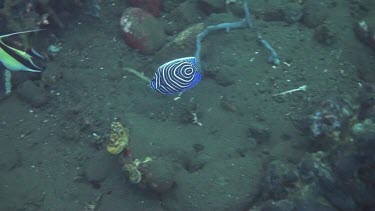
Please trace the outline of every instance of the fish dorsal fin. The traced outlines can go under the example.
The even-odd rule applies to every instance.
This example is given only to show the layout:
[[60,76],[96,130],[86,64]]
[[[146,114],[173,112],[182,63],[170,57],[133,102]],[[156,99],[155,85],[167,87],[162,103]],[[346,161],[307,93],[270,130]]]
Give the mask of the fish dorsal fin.
[[46,29],[33,29],[35,30],[31,30],[16,32],[12,33],[3,35],[0,35],[0,39],[11,36],[19,34],[22,34],[34,32],[45,30]]

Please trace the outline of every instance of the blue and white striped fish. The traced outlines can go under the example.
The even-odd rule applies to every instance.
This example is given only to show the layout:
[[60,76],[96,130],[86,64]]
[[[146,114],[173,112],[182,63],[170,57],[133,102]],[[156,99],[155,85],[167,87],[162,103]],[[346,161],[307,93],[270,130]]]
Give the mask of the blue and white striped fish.
[[185,58],[181,58],[174,60],[168,62],[159,67],[155,74],[150,83],[150,87],[155,90],[163,94],[173,94],[180,93],[195,86],[201,79],[201,75],[198,70],[196,64],[196,57],[186,57]]

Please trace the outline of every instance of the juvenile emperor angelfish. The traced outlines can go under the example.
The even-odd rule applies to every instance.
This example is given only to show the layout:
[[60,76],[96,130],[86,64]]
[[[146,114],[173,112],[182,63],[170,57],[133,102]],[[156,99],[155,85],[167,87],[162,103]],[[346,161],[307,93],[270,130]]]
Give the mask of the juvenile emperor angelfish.
[[201,79],[201,74],[200,74],[196,65],[196,57],[186,57],[170,61],[160,66],[155,73],[155,74],[150,83],[150,87],[155,90],[163,94],[173,94],[180,93],[195,86]]

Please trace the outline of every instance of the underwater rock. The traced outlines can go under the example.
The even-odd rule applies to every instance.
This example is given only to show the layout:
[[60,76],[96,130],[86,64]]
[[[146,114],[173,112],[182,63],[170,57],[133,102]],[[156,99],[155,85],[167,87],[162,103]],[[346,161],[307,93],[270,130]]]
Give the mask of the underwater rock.
[[303,24],[310,28],[314,28],[322,24],[330,14],[330,7],[329,9],[327,5],[330,3],[326,2],[329,0],[308,0],[304,1],[303,15],[302,22]]
[[168,23],[168,31],[175,33],[184,30],[188,26],[198,23],[202,22],[202,20],[205,16],[205,14],[199,10],[199,6],[198,6],[196,1],[186,1],[182,3],[177,7],[178,8],[173,9],[168,17],[169,22]]
[[104,181],[112,170],[113,169],[115,169],[114,163],[115,163],[107,153],[103,151],[96,153],[95,156],[91,157],[86,164],[84,168],[84,175],[86,180],[96,188],[100,188],[100,183]]
[[333,31],[332,27],[331,27],[326,24],[324,24],[317,27],[314,32],[314,39],[319,43],[323,45],[329,46],[332,45],[337,42],[337,36],[335,32]]
[[[168,61],[172,59],[170,58],[175,58],[184,57],[187,55],[189,55],[194,51],[195,47],[196,37],[204,28],[205,27],[203,23],[199,23],[191,26],[176,34],[172,40],[170,41],[159,50],[157,54],[155,54],[154,59],[156,61]],[[151,65],[150,69],[158,68],[152,66]],[[171,31],[170,34],[173,34],[176,33]],[[173,52],[173,57],[170,56],[172,56],[170,52]],[[176,30],[171,28],[170,28],[169,30]]]
[[303,15],[303,12],[302,7],[300,4],[296,3],[289,3],[283,7],[282,12],[284,21],[290,24],[298,22],[302,19]]
[[160,4],[159,0],[128,0],[129,4],[134,7],[138,7],[143,9],[149,12],[154,16],[159,16],[160,14]]
[[334,166],[335,174],[343,180],[353,179],[355,177],[360,166],[359,163],[359,159],[357,155],[355,153],[346,151],[340,151],[334,159]]
[[283,178],[283,174],[288,171],[290,170],[288,165],[280,161],[273,161],[268,165],[264,179],[263,183],[264,183],[262,190],[263,197],[267,198],[271,198],[273,200],[278,200],[286,198],[288,196],[288,192],[285,185],[282,183],[284,183]]
[[160,49],[166,40],[166,36],[163,28],[161,23],[157,19],[147,12],[139,8],[127,8],[123,13],[120,20],[120,23],[125,42],[131,47],[145,54],[151,54]]
[[258,122],[256,124],[252,124],[249,126],[248,133],[247,132],[248,136],[255,139],[257,143],[262,143],[266,142],[270,139],[271,135],[271,133],[270,128],[265,125]]
[[298,22],[302,19],[303,13],[302,7],[300,4],[296,3],[287,3],[287,4],[277,7],[278,6],[274,7],[267,8],[264,14],[263,15],[263,19],[266,21],[282,21],[286,22],[290,24]]
[[216,13],[220,13],[225,12],[225,3],[224,1],[212,0],[198,0],[198,2],[199,8],[200,8],[207,14]]
[[325,180],[327,179],[322,180],[322,178],[319,178],[319,186],[321,190],[320,192],[324,197],[327,201],[329,201],[332,205],[340,210],[347,211],[359,210],[359,209],[356,204],[351,195],[346,192],[344,188],[339,188],[343,186],[341,184],[337,183],[333,180]]
[[198,155],[193,157],[190,161],[188,161],[185,167],[185,169],[191,173],[196,172],[200,170],[209,162],[210,158],[210,157],[205,154],[198,154]]
[[348,124],[349,119],[354,115],[354,107],[350,101],[346,99],[329,99],[322,102],[319,108],[310,116],[310,120],[309,124],[310,130],[314,138],[320,138],[329,137],[335,140],[339,139],[341,131],[345,131]]
[[[218,84],[225,87],[232,85],[236,82],[235,81],[232,76],[232,75],[227,73],[223,71],[217,70],[208,70],[204,72],[204,74],[205,76],[212,79]],[[223,69],[225,69],[224,67]]]
[[168,162],[164,160],[159,159],[155,160],[154,160],[147,165],[142,171],[144,175],[143,174],[142,182],[145,183],[148,188],[157,193],[161,194],[166,192],[172,188],[175,183],[175,171],[173,167],[171,162]]
[[48,103],[48,94],[45,89],[42,88],[33,83],[32,81],[28,80],[23,83],[19,88],[18,86],[17,92],[18,96],[27,103],[34,107],[40,107]]

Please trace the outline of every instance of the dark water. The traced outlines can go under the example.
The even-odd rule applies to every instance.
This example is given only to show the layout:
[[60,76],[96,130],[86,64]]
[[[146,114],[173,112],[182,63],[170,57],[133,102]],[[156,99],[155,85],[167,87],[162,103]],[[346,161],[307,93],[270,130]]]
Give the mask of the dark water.
[[[1,34],[41,27],[47,29],[33,36],[15,37],[5,41],[13,45],[33,46],[48,57],[44,73],[12,72],[13,92],[0,100],[0,210],[102,210],[331,210],[375,210],[375,159],[374,62],[374,53],[375,5],[372,1],[340,0],[284,0],[278,1],[248,0],[253,27],[210,32],[202,41],[201,60],[203,78],[199,84],[176,99],[177,95],[163,95],[149,88],[147,82],[128,72],[126,68],[132,68],[151,78],[159,65],[176,58],[194,56],[196,52],[196,37],[206,26],[240,21],[245,17],[241,1],[188,0],[152,1],[89,0],[85,1],[4,1],[0,10]],[[120,122],[129,136],[129,144],[123,152],[114,156],[106,150],[113,122]],[[131,5],[144,8],[135,17],[139,22],[130,34],[126,34],[120,26],[120,17]],[[268,63],[269,51],[260,43],[259,34],[276,50],[281,62],[278,66]],[[358,25],[363,20],[369,27],[366,31]],[[47,16],[48,24],[37,25],[43,18]],[[136,39],[138,35],[145,35],[140,42]],[[135,183],[132,176],[141,176]],[[153,159],[149,162],[142,162],[148,157]],[[305,86],[306,90],[293,90]]]

